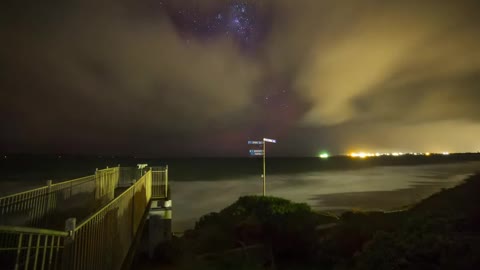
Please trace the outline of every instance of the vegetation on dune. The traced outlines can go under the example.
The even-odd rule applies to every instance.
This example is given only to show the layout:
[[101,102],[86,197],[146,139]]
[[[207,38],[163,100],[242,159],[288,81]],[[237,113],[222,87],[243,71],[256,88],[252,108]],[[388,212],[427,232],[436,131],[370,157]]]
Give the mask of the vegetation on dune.
[[448,190],[444,190],[422,201],[405,214],[403,222],[399,223],[397,229],[389,233],[377,231],[373,238],[363,249],[359,256],[354,260],[356,269],[371,269],[375,265],[377,269],[480,269],[480,197],[478,193],[480,189],[480,175],[469,178],[464,184]]
[[293,203],[282,198],[249,196],[240,198],[237,202],[217,213],[210,214],[203,217],[197,222],[194,230],[186,234],[186,238],[194,243],[200,253],[210,252],[243,246],[248,246],[261,243],[271,247],[275,253],[285,256],[306,256],[312,252],[312,246],[315,232],[318,225],[335,222],[337,221],[336,217],[315,213],[307,204]]
[[[168,247],[176,252],[169,255],[170,263],[180,269],[330,269],[338,270],[351,269],[480,269],[480,196],[477,195],[480,189],[480,174],[468,179],[462,184],[454,188],[442,191],[424,200],[406,211],[390,213],[357,211],[344,213],[340,218],[326,214],[319,214],[305,204],[294,203],[280,198],[251,196],[243,197],[218,213],[212,213],[201,218],[193,229],[180,238],[176,238]],[[158,252],[165,257],[166,246]]]
[[218,213],[213,213],[203,216],[196,224],[194,229],[186,232],[183,237],[174,239],[170,244],[160,247],[157,253],[159,262],[167,262],[179,269],[230,269],[260,269],[271,268],[282,261],[294,263],[300,259],[306,263],[312,258],[316,249],[317,227],[323,224],[329,224],[337,222],[338,218],[332,215],[315,213],[307,204],[292,202],[284,199],[271,197],[247,196],[240,198],[233,204]]

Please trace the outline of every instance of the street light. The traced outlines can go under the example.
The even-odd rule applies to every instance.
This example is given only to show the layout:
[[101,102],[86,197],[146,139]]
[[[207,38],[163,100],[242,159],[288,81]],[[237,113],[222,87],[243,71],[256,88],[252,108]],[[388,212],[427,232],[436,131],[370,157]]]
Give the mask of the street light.
[[250,150],[250,155],[255,156],[257,156],[262,155],[263,157],[263,176],[262,174],[263,182],[263,196],[266,196],[266,144],[267,142],[272,143],[276,143],[276,139],[263,138],[263,140],[261,141],[248,141],[248,144],[253,145],[258,145],[262,144],[263,146],[263,150]]

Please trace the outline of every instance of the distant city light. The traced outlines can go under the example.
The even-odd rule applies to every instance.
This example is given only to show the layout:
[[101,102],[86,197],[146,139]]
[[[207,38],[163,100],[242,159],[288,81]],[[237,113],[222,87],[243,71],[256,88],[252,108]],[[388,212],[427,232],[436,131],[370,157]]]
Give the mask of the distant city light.
[[402,152],[382,153],[378,152],[374,153],[364,152],[353,152],[347,155],[353,158],[359,158],[363,159],[371,157],[377,157],[388,156],[399,157],[407,155],[414,156],[424,156],[439,155],[443,155],[447,156],[452,154],[449,152],[441,152],[433,153],[427,152],[423,153],[419,152],[410,152],[406,153]]
[[360,158],[364,159],[364,158],[376,156],[374,154],[362,152],[358,152],[360,153],[351,153],[350,156],[354,158]]

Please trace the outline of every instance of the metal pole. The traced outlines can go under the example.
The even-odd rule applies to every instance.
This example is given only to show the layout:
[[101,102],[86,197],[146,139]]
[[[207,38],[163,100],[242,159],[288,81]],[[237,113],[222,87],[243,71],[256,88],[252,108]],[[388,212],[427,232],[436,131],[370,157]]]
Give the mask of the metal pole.
[[265,163],[266,151],[266,143],[264,139],[263,141],[263,196],[266,196],[266,167]]

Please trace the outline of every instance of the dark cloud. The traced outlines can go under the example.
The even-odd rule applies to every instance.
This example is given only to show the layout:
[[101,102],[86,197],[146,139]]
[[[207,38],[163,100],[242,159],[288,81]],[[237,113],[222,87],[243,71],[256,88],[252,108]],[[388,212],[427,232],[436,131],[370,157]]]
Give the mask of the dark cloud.
[[258,68],[252,60],[240,56],[229,39],[220,39],[207,43],[192,41],[187,43],[178,35],[166,16],[159,14],[157,18],[144,19],[137,16],[131,16],[115,4],[104,9],[95,9],[89,5],[80,5],[64,20],[59,20],[38,32],[27,26],[23,29],[10,29],[4,35],[9,44],[0,51],[7,73],[5,83],[6,97],[2,103],[2,109],[16,124],[11,132],[14,141],[22,134],[36,134],[28,140],[35,144],[53,144],[57,141],[83,144],[113,140],[124,141],[127,145],[135,133],[139,135],[136,139],[143,140],[145,133],[161,135],[170,134],[174,138],[178,133],[196,131],[215,126],[229,125],[231,121],[249,114],[252,93],[259,76]]
[[403,1],[399,2],[369,1],[309,1],[301,5],[292,1],[280,1],[279,10],[283,12],[283,18],[272,35],[269,50],[272,65],[277,67],[278,72],[296,72],[295,88],[299,95],[310,101],[310,107],[299,124],[304,126],[321,128],[317,133],[336,134],[338,138],[333,148],[345,151],[354,148],[430,151],[444,149],[464,151],[480,148],[479,144],[472,134],[479,129],[479,116],[480,85],[478,77],[480,69],[480,55],[477,49],[480,45],[479,21],[475,11],[479,7],[477,1],[421,1]]
[[[242,1],[262,19],[256,19],[258,30],[254,45],[247,46],[231,36],[211,34],[206,38],[190,34],[174,15],[181,10],[212,16],[234,2],[216,1],[49,1],[7,1],[2,4],[1,19],[0,76],[2,125],[1,146],[8,151],[116,151],[130,153],[137,151],[155,154],[170,151],[199,154],[205,153],[239,155],[245,149],[235,146],[253,137],[276,136],[285,142],[272,153],[305,155],[314,154],[320,149],[340,151],[362,148],[367,150],[460,151],[480,149],[476,135],[480,130],[480,81],[480,29],[478,1],[381,1],[375,0],[353,1]],[[276,92],[289,92],[275,99]],[[272,103],[264,102],[264,97],[271,97]]]

